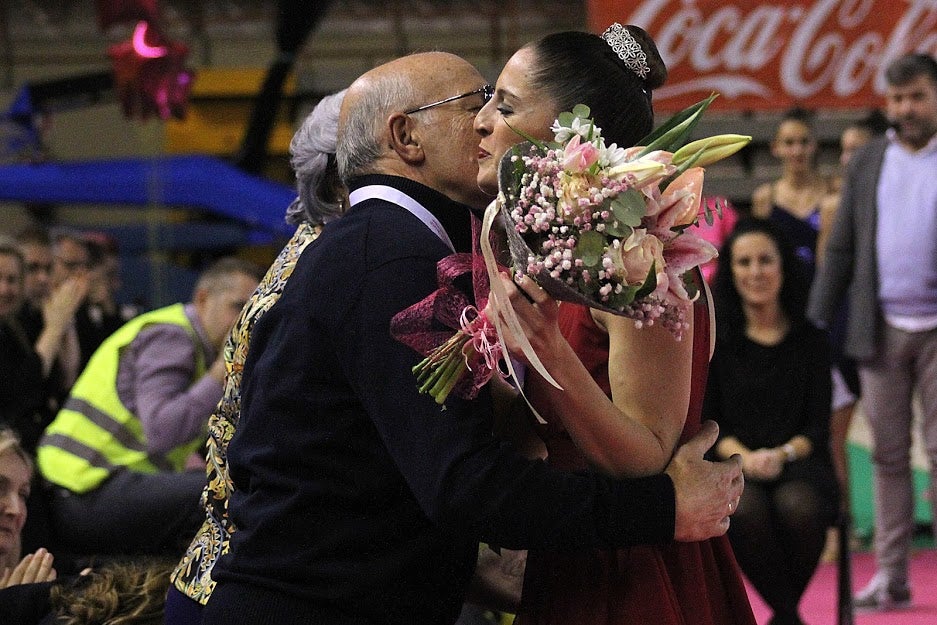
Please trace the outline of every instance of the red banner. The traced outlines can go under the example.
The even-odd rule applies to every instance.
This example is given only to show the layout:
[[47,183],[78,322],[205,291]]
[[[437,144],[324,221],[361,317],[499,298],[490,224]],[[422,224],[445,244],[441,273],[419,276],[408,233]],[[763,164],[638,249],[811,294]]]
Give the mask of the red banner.
[[785,109],[795,105],[811,108],[866,108],[880,105],[885,86],[882,72],[890,61],[913,50],[937,55],[937,0],[779,0],[760,2],[745,0],[588,0],[590,29],[600,34],[612,22],[638,24],[652,35],[669,70],[668,81],[654,95],[656,109],[677,110],[715,92],[721,94],[712,107],[737,110]]

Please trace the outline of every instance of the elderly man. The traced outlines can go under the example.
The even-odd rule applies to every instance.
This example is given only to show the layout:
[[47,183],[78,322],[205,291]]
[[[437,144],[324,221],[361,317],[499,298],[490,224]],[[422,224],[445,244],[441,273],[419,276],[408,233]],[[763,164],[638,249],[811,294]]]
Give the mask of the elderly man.
[[54,486],[52,514],[64,547],[80,553],[164,553],[177,556],[203,517],[198,502],[205,478],[204,465],[197,471],[185,471],[188,458],[204,444],[208,416],[221,397],[224,374],[223,358],[216,356],[235,319],[259,281],[260,273],[256,266],[236,258],[224,258],[209,267],[197,281],[191,303],[171,305],[137,317],[108,338],[94,354],[65,403],[40,440],[37,458],[42,476]]
[[470,210],[488,203],[476,185],[478,143],[472,121],[491,91],[475,68],[457,56],[436,51],[401,58],[367,72],[350,87],[343,103],[337,152],[339,167],[350,192],[350,210],[304,251],[278,303],[256,324],[244,372],[242,414],[227,457],[235,488],[229,505],[237,530],[213,574],[217,584],[202,623],[283,624],[452,623],[456,618],[476,561],[478,541],[518,548],[547,545],[585,548],[699,539],[726,532],[726,510],[742,490],[738,462],[704,463],[702,454],[715,438],[714,427],[681,449],[665,475],[629,481],[553,471],[540,462],[528,461],[491,436],[491,400],[485,391],[475,402],[450,397],[443,412],[431,397],[419,394],[411,370],[419,355],[389,336],[391,317],[436,290],[436,262],[452,252],[471,250]]

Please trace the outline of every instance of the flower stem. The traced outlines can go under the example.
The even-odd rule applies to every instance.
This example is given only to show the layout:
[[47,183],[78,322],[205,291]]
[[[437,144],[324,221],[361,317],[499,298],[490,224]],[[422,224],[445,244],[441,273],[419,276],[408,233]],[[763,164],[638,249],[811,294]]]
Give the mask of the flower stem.
[[463,333],[459,332],[435,349],[425,358],[412,369],[417,378],[420,393],[429,393],[441,405],[465,370],[464,357],[462,353],[462,349],[469,337]]
[[430,393],[439,405],[443,404],[453,388],[466,370],[466,365],[460,351],[457,356],[449,359],[441,369],[443,372],[430,391]]

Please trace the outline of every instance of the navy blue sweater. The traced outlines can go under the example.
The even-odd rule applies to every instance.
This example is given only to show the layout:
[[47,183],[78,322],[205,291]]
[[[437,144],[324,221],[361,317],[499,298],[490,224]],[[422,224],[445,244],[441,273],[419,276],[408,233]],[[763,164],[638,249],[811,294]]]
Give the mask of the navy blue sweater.
[[[471,403],[451,396],[443,409],[429,396],[419,394],[411,368],[421,357],[389,335],[390,317],[436,290],[436,262],[451,252],[426,226],[404,209],[386,201],[373,199],[357,204],[304,251],[280,299],[255,326],[244,372],[242,415],[228,452],[229,469],[236,488],[230,502],[231,517],[238,529],[213,574],[219,583],[207,608],[205,623],[331,623],[446,624],[457,618],[465,585],[473,571],[479,540],[511,548],[590,548],[668,542],[674,531],[674,492],[668,476],[618,482],[597,475],[561,473],[538,461],[528,461],[491,436],[491,403],[486,394]],[[437,215],[460,252],[470,245],[468,209],[423,186],[400,178],[368,175],[352,187],[382,183],[402,190]]]

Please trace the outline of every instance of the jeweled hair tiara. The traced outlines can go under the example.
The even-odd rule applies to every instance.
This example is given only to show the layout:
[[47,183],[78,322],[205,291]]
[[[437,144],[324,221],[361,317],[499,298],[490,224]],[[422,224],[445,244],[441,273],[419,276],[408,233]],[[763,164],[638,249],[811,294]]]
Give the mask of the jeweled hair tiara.
[[647,56],[639,43],[628,30],[619,23],[615,22],[608,27],[602,35],[602,37],[626,66],[644,80],[650,71],[647,61]]

